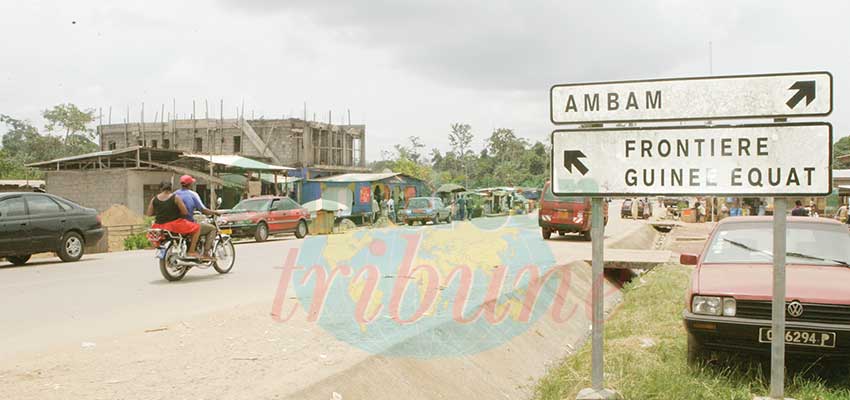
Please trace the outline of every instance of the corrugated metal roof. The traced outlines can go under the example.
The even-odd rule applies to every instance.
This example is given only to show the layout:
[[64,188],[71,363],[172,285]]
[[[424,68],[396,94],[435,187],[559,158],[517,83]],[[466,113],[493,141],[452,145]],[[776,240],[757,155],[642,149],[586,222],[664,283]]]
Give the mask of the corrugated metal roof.
[[0,180],[0,186],[12,186],[23,187],[27,186],[32,187],[38,187],[46,185],[44,180]]
[[214,155],[192,154],[184,154],[183,157],[201,159],[206,161],[210,161],[214,164],[222,165],[230,167],[239,168],[249,170],[282,171],[289,170],[294,170],[294,168],[272,165],[248,158],[236,155]]
[[350,183],[353,182],[368,182],[381,180],[393,177],[399,175],[399,173],[390,172],[388,173],[352,173],[320,178],[310,179],[311,181],[326,182]]
[[100,157],[108,157],[116,155],[135,152],[138,150],[154,153],[163,153],[178,154],[182,153],[181,151],[164,149],[145,148],[140,146],[132,146],[124,148],[112,150],[101,151],[66,157],[27,164],[25,165],[29,167],[34,167],[48,165],[65,162],[89,159],[94,159]]

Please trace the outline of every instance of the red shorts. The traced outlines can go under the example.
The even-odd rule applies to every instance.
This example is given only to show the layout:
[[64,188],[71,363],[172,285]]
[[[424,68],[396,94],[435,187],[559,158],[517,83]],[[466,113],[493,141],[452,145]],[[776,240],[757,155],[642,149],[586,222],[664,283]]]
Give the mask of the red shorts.
[[182,218],[162,224],[158,224],[154,223],[151,228],[158,229],[163,229],[172,232],[185,235],[192,234],[200,230],[200,225]]

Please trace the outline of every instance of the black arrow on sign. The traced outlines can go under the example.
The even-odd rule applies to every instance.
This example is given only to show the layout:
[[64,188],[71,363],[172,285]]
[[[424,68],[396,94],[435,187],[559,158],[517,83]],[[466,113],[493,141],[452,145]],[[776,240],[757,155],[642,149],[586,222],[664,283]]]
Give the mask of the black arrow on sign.
[[792,109],[804,98],[806,99],[806,105],[808,105],[815,99],[816,93],[816,88],[815,81],[797,81],[787,90],[798,90],[786,103],[787,106]]
[[583,176],[589,171],[587,167],[578,159],[581,158],[586,158],[585,154],[578,150],[565,150],[564,153],[564,166],[570,173],[574,172],[572,171],[573,165]]

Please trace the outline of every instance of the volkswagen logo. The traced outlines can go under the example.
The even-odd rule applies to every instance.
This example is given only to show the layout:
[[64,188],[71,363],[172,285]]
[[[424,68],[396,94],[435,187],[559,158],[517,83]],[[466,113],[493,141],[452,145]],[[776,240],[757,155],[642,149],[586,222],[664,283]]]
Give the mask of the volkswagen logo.
[[788,304],[787,309],[788,314],[793,317],[800,317],[803,313],[803,306],[800,302],[796,301],[792,301],[792,302]]

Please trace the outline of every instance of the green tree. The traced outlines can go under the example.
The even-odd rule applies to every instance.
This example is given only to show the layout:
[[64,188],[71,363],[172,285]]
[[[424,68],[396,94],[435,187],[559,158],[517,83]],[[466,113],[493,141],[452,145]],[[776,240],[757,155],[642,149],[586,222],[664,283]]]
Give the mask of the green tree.
[[[449,134],[449,140],[452,147],[452,151],[458,159],[460,167],[460,171],[464,176],[468,176],[468,162],[471,143],[474,137],[471,131],[471,127],[469,124],[453,123],[451,126],[451,131]],[[466,179],[466,184],[468,185],[468,179]]]
[[79,134],[89,140],[95,140],[94,132],[87,126],[94,121],[94,109],[81,110],[75,105],[71,103],[57,105],[50,109],[43,111],[42,116],[46,120],[45,129],[49,132],[64,131],[65,143],[68,143],[70,135]]
[[[846,136],[834,143],[833,148],[833,169],[843,169],[850,168],[850,136]],[[847,159],[841,159],[841,156],[847,156]]]
[[0,123],[6,124],[7,132],[2,138],[2,151],[0,151],[0,176],[7,179],[14,179],[39,178],[44,175],[39,171],[24,167],[25,164],[96,151],[99,147],[90,140],[88,135],[75,131],[68,133],[64,140],[58,136],[40,134],[37,128],[28,121],[14,118],[8,115],[0,115]]

